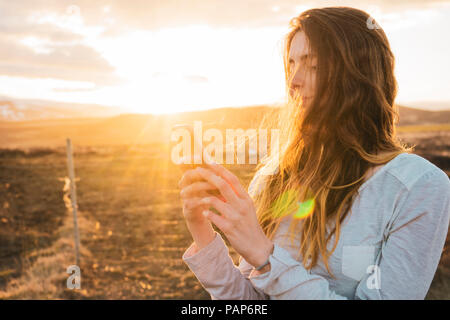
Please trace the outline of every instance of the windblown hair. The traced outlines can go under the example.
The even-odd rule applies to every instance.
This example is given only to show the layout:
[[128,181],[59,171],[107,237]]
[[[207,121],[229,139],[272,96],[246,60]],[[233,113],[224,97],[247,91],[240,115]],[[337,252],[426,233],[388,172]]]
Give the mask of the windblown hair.
[[[290,31],[284,39],[284,65],[286,77],[286,92],[288,94],[292,75],[287,62],[292,39],[298,30],[304,32],[312,53],[317,56],[317,70],[315,91],[309,108],[303,107],[301,100],[288,98],[288,102],[280,113],[278,128],[280,128],[280,152],[269,156],[257,169],[276,164],[276,172],[271,175],[260,175],[255,177],[257,185],[263,184],[262,192],[252,195],[256,206],[258,219],[266,235],[272,239],[283,217],[292,213],[298,208],[298,203],[312,198],[314,202],[312,213],[301,219],[293,219],[289,231],[293,242],[297,224],[301,222],[301,241],[299,254],[306,269],[314,268],[321,256],[329,273],[328,259],[337,246],[341,225],[351,208],[369,168],[386,163],[402,153],[411,153],[414,147],[406,147],[396,136],[396,126],[399,116],[394,101],[397,91],[397,84],[394,74],[394,57],[384,31],[380,28],[368,28],[367,22],[370,16],[361,10],[347,7],[328,7],[305,11],[290,21]],[[334,247],[329,251],[328,244],[334,234]]]

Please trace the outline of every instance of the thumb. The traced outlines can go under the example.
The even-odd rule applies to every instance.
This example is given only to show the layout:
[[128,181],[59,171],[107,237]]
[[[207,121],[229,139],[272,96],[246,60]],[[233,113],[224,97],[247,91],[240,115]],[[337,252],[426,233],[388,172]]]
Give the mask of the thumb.
[[216,225],[218,228],[224,232],[225,232],[224,229],[226,229],[228,225],[229,224],[227,220],[221,216],[209,210],[206,210],[202,211],[202,213],[205,217],[206,218]]

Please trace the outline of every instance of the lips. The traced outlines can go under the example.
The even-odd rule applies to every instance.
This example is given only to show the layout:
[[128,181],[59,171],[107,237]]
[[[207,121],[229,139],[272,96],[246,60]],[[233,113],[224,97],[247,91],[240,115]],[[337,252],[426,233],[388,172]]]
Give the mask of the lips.
[[[297,91],[295,90],[290,89],[290,92],[289,90],[291,97],[295,97],[297,96]],[[304,97],[304,95],[302,98],[305,102],[305,100],[309,100],[313,97]],[[298,94],[299,95],[301,96],[301,94]]]

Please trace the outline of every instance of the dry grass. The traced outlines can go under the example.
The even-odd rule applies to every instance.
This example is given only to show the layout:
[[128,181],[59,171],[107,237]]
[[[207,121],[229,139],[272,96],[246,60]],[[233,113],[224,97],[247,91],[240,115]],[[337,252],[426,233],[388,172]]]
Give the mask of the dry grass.
[[[74,264],[73,231],[72,215],[65,206],[63,184],[59,179],[67,175],[65,152],[60,150],[25,153],[15,150],[0,152],[0,273],[0,298],[5,299],[210,299],[209,295],[181,259],[182,252],[193,242],[181,215],[177,183],[181,173],[167,160],[168,156],[157,152],[149,146],[109,148],[92,148],[80,149],[75,147],[75,172],[79,180],[77,184],[81,246],[81,290],[70,290],[66,289],[67,267]],[[449,173],[449,144],[448,139],[427,134],[423,141],[410,132],[406,135],[410,142],[419,143],[421,154],[433,161],[439,160],[439,165]],[[446,271],[450,264],[448,251],[436,275],[426,299],[450,299],[450,273]],[[253,174],[253,166],[240,166],[232,169],[246,186]],[[237,262],[238,255],[231,249],[230,255]]]
[[428,125],[415,125],[399,126],[397,130],[398,130],[399,133],[408,133],[429,132],[450,131],[450,124],[432,124]]
[[[69,276],[66,272],[67,267],[74,264],[73,225],[73,218],[68,214],[64,221],[63,227],[56,231],[58,240],[53,243],[50,247],[33,251],[29,255],[25,257],[25,271],[20,277],[12,279],[3,290],[0,290],[0,299],[63,299],[67,293],[66,284],[66,280]],[[81,230],[85,232],[88,228],[92,228],[92,224],[82,217],[79,222]],[[82,257],[91,256],[86,248],[82,248]]]

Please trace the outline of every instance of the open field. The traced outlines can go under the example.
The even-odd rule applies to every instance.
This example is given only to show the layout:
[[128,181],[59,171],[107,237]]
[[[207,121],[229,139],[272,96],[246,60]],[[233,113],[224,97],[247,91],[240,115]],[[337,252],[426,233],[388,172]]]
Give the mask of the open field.
[[[83,249],[81,262],[82,278],[82,291],[65,290],[66,268],[74,262],[72,247],[64,247],[65,257],[60,259],[66,263],[58,266],[58,276],[54,279],[58,285],[51,292],[31,293],[26,283],[11,284],[10,279],[19,279],[35,266],[38,251],[47,248],[46,256],[57,255],[61,253],[52,248],[65,223],[71,226],[71,216],[64,206],[63,197],[64,182],[58,179],[67,175],[65,149],[42,150],[28,154],[15,151],[1,151],[0,156],[1,206],[0,221],[1,225],[0,242],[0,288],[4,290],[0,296],[6,298],[25,298],[29,297],[52,298],[99,298],[156,299],[209,298],[208,294],[203,290],[187,267],[182,263],[181,256],[192,240],[182,219],[181,206],[178,195],[179,168],[173,165],[154,146],[144,146],[141,150],[124,148],[84,150],[75,148],[75,159],[79,213],[81,241]],[[246,181],[250,179],[251,167],[238,169],[239,175]],[[67,243],[71,246],[72,232],[63,232]],[[30,281],[38,283],[47,279],[39,279],[40,274],[34,274]],[[31,289],[39,291],[39,286],[34,285]],[[50,268],[49,262],[44,262],[44,267]]]
[[[67,175],[65,147],[60,147],[23,150],[19,149],[1,149],[0,157],[0,298],[125,299],[209,299],[209,295],[201,286],[181,259],[182,254],[192,241],[182,217],[177,184],[181,172],[169,160],[169,146],[162,144],[94,147],[74,145],[74,150],[79,212],[82,250],[81,268],[82,290],[66,290],[66,268],[74,263],[71,214],[64,204],[63,178]],[[400,135],[407,143],[416,144],[416,153],[426,158],[450,174],[450,131],[428,130],[421,132],[414,130],[399,131]],[[447,244],[427,299],[450,299],[450,261],[449,240]],[[246,187],[254,172],[254,166],[229,166],[241,179]],[[237,264],[237,254],[231,250],[232,257]]]
[[399,133],[414,133],[429,132],[450,131],[450,124],[431,124],[429,125],[411,125],[399,127],[398,130]]

